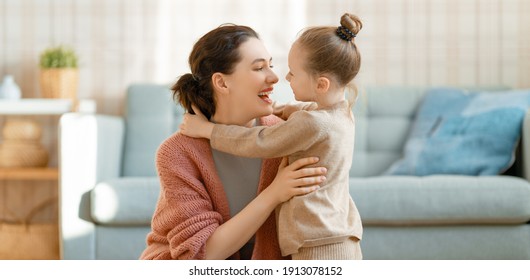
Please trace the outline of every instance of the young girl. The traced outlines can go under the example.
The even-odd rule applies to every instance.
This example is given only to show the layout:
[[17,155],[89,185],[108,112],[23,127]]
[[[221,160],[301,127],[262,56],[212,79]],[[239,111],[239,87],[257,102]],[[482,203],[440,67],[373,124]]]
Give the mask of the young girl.
[[[362,27],[361,21],[355,15],[343,14],[339,27],[315,27],[305,30],[293,44],[288,56],[289,72],[286,77],[290,84],[296,100],[309,102],[292,106],[286,105],[274,107],[275,113],[286,121],[269,127],[257,126],[250,128],[233,125],[224,125],[211,123],[198,110],[194,110],[196,115],[186,114],[180,129],[183,134],[194,137],[209,138],[212,148],[239,156],[267,158],[289,156],[289,162],[308,156],[318,156],[320,160],[319,164],[327,168],[326,180],[317,191],[303,196],[294,197],[276,208],[278,239],[283,256],[291,255],[292,259],[362,259],[360,244],[362,233],[362,226],[359,213],[349,193],[349,173],[353,152],[355,126],[350,103],[345,99],[344,92],[346,87],[358,73],[360,65],[360,56],[353,39]],[[273,103],[269,96],[273,88],[262,90],[258,97],[267,103]]]

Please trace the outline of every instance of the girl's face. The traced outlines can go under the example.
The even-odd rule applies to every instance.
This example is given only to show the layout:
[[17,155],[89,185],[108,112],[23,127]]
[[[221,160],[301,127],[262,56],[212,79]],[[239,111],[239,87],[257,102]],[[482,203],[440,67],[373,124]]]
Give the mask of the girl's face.
[[235,67],[233,73],[229,75],[224,75],[224,79],[228,94],[218,94],[218,106],[217,110],[222,114],[224,108],[225,117],[230,118],[229,123],[238,124],[246,123],[258,117],[266,116],[272,114],[272,101],[269,97],[273,90],[273,85],[278,82],[278,77],[272,70],[272,58],[263,44],[258,38],[250,38],[239,46],[239,52],[242,59]]
[[306,60],[306,55],[299,44],[295,42],[292,46],[289,52],[288,59],[289,72],[286,76],[286,80],[289,82],[294,94],[296,101],[315,101],[316,97],[316,93],[314,90],[314,86],[315,80],[310,73],[307,72],[304,67],[304,63]]

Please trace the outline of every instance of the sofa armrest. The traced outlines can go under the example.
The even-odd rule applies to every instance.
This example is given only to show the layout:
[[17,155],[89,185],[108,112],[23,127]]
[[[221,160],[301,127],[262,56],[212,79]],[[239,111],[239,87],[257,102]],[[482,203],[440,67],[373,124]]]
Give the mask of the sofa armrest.
[[528,110],[526,114],[523,122],[521,142],[522,146],[522,164],[523,174],[524,178],[525,178],[530,181],[530,110]]
[[59,217],[60,221],[61,259],[95,259],[95,227],[90,217],[90,208],[89,191],[100,181],[120,176],[124,135],[125,128],[123,119],[119,117],[77,113],[68,113],[61,116],[59,123],[59,167],[60,213]]

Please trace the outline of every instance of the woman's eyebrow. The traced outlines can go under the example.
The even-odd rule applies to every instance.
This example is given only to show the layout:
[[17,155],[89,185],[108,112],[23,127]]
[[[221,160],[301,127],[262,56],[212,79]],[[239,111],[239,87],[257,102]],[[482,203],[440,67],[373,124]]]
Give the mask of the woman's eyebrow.
[[[262,58],[257,58],[259,59],[254,59],[256,60],[252,61],[251,65],[252,64],[259,62],[266,62],[266,59]],[[269,63],[272,62],[272,58],[270,58],[269,61]]]

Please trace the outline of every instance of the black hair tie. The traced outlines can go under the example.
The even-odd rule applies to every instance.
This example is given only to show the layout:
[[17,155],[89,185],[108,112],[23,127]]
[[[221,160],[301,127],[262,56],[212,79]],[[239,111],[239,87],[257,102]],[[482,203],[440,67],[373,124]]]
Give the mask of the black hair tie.
[[356,38],[356,34],[355,34],[347,28],[343,26],[339,26],[336,31],[337,35],[342,39],[346,41],[351,41],[355,36]]

